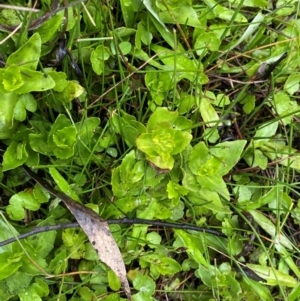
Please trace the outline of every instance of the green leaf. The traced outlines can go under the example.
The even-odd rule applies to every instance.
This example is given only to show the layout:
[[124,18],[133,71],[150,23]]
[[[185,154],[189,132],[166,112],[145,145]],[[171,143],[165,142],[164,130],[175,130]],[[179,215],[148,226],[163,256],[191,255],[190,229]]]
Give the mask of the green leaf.
[[91,290],[87,287],[85,286],[78,288],[78,294],[80,297],[80,301],[95,301],[97,298],[93,292],[93,290]]
[[120,2],[121,6],[121,10],[122,12],[123,18],[125,22],[126,27],[130,28],[133,27],[135,20],[134,16],[134,12],[133,3],[132,5],[131,1],[125,0],[121,0]]
[[215,16],[216,17],[226,21],[231,21],[234,15],[236,16],[235,17],[234,21],[240,23],[246,23],[247,21],[246,17],[243,15],[239,13],[238,13],[235,15],[235,10],[231,8],[231,9],[225,7],[218,4],[216,1],[212,0],[204,0],[204,2],[208,7],[208,8],[212,10]]
[[300,276],[300,272],[299,268],[292,257],[291,256],[290,251],[287,251],[284,246],[284,245],[280,243],[278,237],[276,237],[275,240],[275,247],[282,259],[287,265],[294,273],[298,278],[299,280]]
[[77,134],[76,129],[74,126],[70,126],[56,131],[53,135],[53,142],[58,146],[54,149],[54,153],[57,158],[64,159],[68,158],[72,156],[74,152],[74,144],[76,140],[76,136]]
[[18,124],[18,122],[14,121],[13,117],[14,115],[14,110],[16,105],[18,101],[18,96],[17,94],[13,92],[9,93],[1,93],[0,91],[0,139],[5,139],[10,138],[15,131],[16,127]]
[[5,89],[9,92],[16,90],[21,87],[24,83],[22,79],[22,78],[19,67],[15,65],[9,65],[5,70],[3,75],[3,79],[2,83],[3,83]]
[[[68,81],[62,92],[56,92],[54,93],[55,99],[56,102],[60,104],[68,106],[72,100],[81,96],[84,92],[84,88],[79,84],[75,81]],[[52,89],[55,85],[55,83],[49,75],[48,77],[52,80],[54,84],[52,87]],[[63,80],[62,82],[63,86],[65,84]],[[58,89],[61,90],[61,87]]]
[[135,158],[135,152],[131,150],[125,157],[121,165],[117,168],[113,170],[112,175],[112,188],[115,195],[120,197],[124,196],[128,193],[134,195],[141,187],[139,181],[144,177],[145,173],[145,162],[141,161],[137,161]]
[[[42,258],[46,258],[50,252],[54,247],[54,244],[56,236],[56,232],[54,231],[50,231],[48,232],[44,232],[28,238],[25,240],[28,242],[33,246],[36,251]],[[50,216],[41,222],[36,225],[39,226],[43,226],[56,225],[54,217]]]
[[147,234],[146,238],[148,242],[149,247],[152,248],[156,246],[154,245],[159,246],[160,244],[162,239],[160,235],[158,233],[154,232],[151,232]]
[[145,171],[144,170],[144,162],[140,161],[136,163],[135,153],[134,151],[130,151],[124,158],[120,167],[120,175],[121,181],[125,183],[127,182],[131,183],[135,183],[142,179],[144,175]]
[[53,79],[55,83],[55,87],[53,87],[53,90],[57,92],[63,92],[66,87],[67,86],[69,82],[66,80],[67,76],[66,73],[62,72],[51,71],[47,72],[47,70],[43,70],[46,71],[46,75],[47,74]]
[[121,283],[119,279],[116,275],[112,270],[109,270],[107,274],[108,280],[108,284],[110,288],[114,291],[116,291],[120,290],[121,286]]
[[96,74],[99,75],[100,75],[104,72],[105,68],[105,61],[104,61],[100,59],[93,59],[93,61],[91,57],[92,65],[93,69]]
[[16,296],[19,292],[26,291],[26,290],[30,283],[32,279],[32,276],[26,274],[18,271],[17,271],[9,277],[1,281],[0,282],[0,290],[1,300],[10,300],[10,298]]
[[20,292],[18,295],[20,299],[20,301],[42,301],[41,297],[40,296],[34,288],[33,286],[29,286],[31,287],[27,288],[25,292]]
[[171,74],[167,72],[153,73],[150,72],[146,74],[145,79],[146,84],[149,90],[152,98],[155,103],[160,106],[164,103],[163,102],[167,97],[169,92],[172,88],[172,85],[174,85],[174,81],[172,76]]
[[[48,268],[54,274],[59,274],[63,273],[66,269],[68,265],[67,254],[66,248],[62,248],[58,253],[57,251],[54,257],[51,261]],[[96,259],[93,260],[97,260],[97,256],[96,254]]]
[[198,244],[196,239],[191,235],[182,230],[174,229],[174,231],[176,235],[181,241],[184,247],[186,247],[186,251],[191,259],[195,260],[198,264],[205,266],[203,267],[208,267],[209,265],[208,263],[201,252]]
[[51,77],[46,74],[39,71],[35,71],[24,67],[25,68],[19,68],[21,69],[21,73],[20,73],[23,83],[24,84],[14,91],[19,94],[23,94],[35,91],[45,91],[51,89],[55,86],[55,82],[54,81]]
[[[224,205],[220,199],[219,194],[220,194],[225,198],[229,198],[229,193],[227,189],[226,184],[221,180],[222,185],[220,185],[220,179],[214,182],[211,180],[212,184],[210,185],[200,182],[206,180],[206,179],[200,178],[199,182],[202,187],[196,192],[189,192],[188,199],[194,204],[210,210],[215,213],[222,213],[231,214],[230,208],[226,205]],[[207,180],[210,181],[210,178]]]
[[289,287],[294,287],[299,283],[293,277],[278,270],[265,266],[263,266],[255,264],[248,264],[250,263],[246,264],[246,265],[261,277],[266,280],[267,280],[268,285],[283,285]]
[[196,103],[195,100],[195,96],[192,95],[184,92],[180,93],[180,98],[178,101],[178,110],[179,114],[184,114],[188,112],[194,107]]
[[26,110],[28,110],[30,112],[35,112],[37,108],[37,103],[33,95],[28,93],[29,94],[22,94],[19,96],[19,100],[16,105],[14,111],[14,118],[19,121],[24,121],[26,118]]
[[31,192],[27,191],[26,192],[22,191],[12,196],[9,201],[10,204],[7,206],[6,211],[12,220],[20,220],[24,218],[25,217],[25,213],[24,209],[26,209],[34,211],[38,210],[40,207],[40,203],[35,199],[32,190]]
[[204,31],[199,35],[198,36],[194,45],[195,50],[196,48],[196,53],[200,56],[205,55],[209,50],[212,51],[216,51],[219,49],[221,42],[217,35],[215,33],[211,32],[204,32]]
[[79,232],[75,229],[70,228],[72,229],[67,229],[63,231],[62,235],[62,239],[68,251],[68,255],[73,259],[80,259],[84,257],[85,251],[85,246],[84,242],[86,239],[86,237],[83,231],[79,231]]
[[176,54],[168,49],[155,44],[150,47],[154,52],[158,54],[158,56],[163,63],[167,66],[168,70],[175,70],[175,81],[177,82],[183,79],[187,79],[192,82],[197,82],[203,84],[208,83],[208,77],[204,73],[202,64],[198,61],[194,59],[191,59],[184,54],[185,53],[176,52]]
[[28,158],[28,154],[26,148],[26,143],[19,143],[13,140],[6,150],[3,156],[3,171],[5,171],[13,169],[19,166],[20,166],[26,162]]
[[0,13],[0,20],[1,24],[10,25],[18,25],[20,22],[20,17],[17,11],[13,10],[10,8],[3,8]]
[[286,82],[285,81],[284,89],[291,95],[292,95],[297,91],[299,90],[300,74],[296,74],[292,73],[293,74],[290,74]]
[[209,151],[204,142],[200,142],[194,146],[190,154],[189,159],[189,167],[191,171],[192,171],[194,175],[198,175],[200,173],[199,172],[210,158],[211,157],[209,153]]
[[141,257],[142,260],[151,264],[152,265],[154,265],[157,270],[160,274],[165,275],[170,274],[168,275],[173,275],[178,272],[181,271],[181,267],[179,263],[173,259],[168,257],[160,256],[157,254],[153,253],[153,254],[146,255]]
[[136,140],[138,136],[142,133],[146,132],[146,130],[145,126],[141,123],[136,121],[134,117],[122,111],[120,112],[123,113],[119,115],[114,112],[110,120],[112,123],[113,127],[116,132],[121,134],[125,141],[128,146],[133,146],[136,144]]
[[48,202],[50,198],[50,193],[45,190],[38,184],[36,184],[34,188],[33,193],[34,197],[37,199],[40,204]]
[[53,16],[48,20],[46,21],[37,29],[37,31],[39,34],[40,35],[42,44],[44,44],[51,40],[60,27],[62,23],[63,14],[57,14]]
[[[147,154],[147,159],[149,160],[158,167],[162,169],[172,169],[174,164],[174,158],[169,154],[173,149],[174,145],[172,140],[170,136],[157,136],[152,139],[152,135],[148,134],[141,134],[136,141],[137,147],[142,151]],[[159,156],[162,155],[163,157]]]
[[186,195],[189,191],[189,190],[173,181],[169,181],[167,185],[168,198],[171,199],[171,198],[175,198],[180,197]]
[[178,112],[176,111],[172,112],[167,109],[168,108],[162,107],[160,107],[156,109],[156,110],[150,117],[147,123],[147,128],[148,130],[152,130],[159,129],[161,123],[167,123],[174,124],[176,120],[178,117]]
[[156,260],[155,265],[159,273],[163,275],[173,275],[181,271],[181,266],[175,259],[168,257],[161,257],[163,256],[159,257],[159,261],[157,261]]
[[[296,101],[290,99],[290,97],[284,92],[279,92],[274,95],[274,101],[275,109],[274,107],[276,114],[277,114],[281,117],[281,121],[282,121],[284,125],[289,125],[292,121],[293,118],[296,113],[299,113],[299,107]],[[287,116],[285,117],[282,116]]]
[[74,147],[74,153],[75,151],[74,158],[76,159],[76,163],[80,165],[86,164],[87,160],[91,159],[91,153],[95,143],[95,135],[96,129],[99,125],[100,123],[100,119],[96,117],[92,117],[88,118],[82,119],[82,121],[76,124],[75,125],[75,126],[77,130],[77,137]]
[[154,294],[156,286],[154,281],[149,276],[138,273],[134,279],[133,280],[133,287],[138,290],[144,293],[145,294],[150,296]]
[[102,45],[99,45],[96,49],[92,51],[90,60],[91,60],[93,71],[98,75],[102,74],[104,72],[105,62],[105,61],[109,59],[110,55],[110,53],[107,48]]
[[225,181],[223,180],[221,176],[217,175],[207,175],[203,176],[202,175],[195,177],[197,178],[197,182],[201,185],[201,187],[205,188],[210,191],[213,192],[215,192],[222,196],[226,199],[229,199],[229,192],[226,185]]
[[226,175],[238,162],[241,158],[242,153],[247,142],[246,140],[235,140],[237,141],[226,142],[220,143],[210,149],[210,151],[211,155],[215,157],[216,159],[220,161],[220,163],[216,172],[218,174],[222,176]]
[[273,123],[268,123],[260,126],[256,132],[254,138],[254,147],[256,148],[261,146],[265,144],[276,134],[278,126],[278,122],[271,122]]
[[192,27],[201,28],[204,26],[199,22],[199,17],[196,12],[191,6],[181,5],[177,8],[170,11],[170,12],[166,10],[162,12],[159,13],[159,16],[162,21],[162,22],[167,23],[175,24],[174,19],[176,20],[177,24],[187,25]]
[[48,296],[49,294],[49,290],[48,286],[43,280],[39,278],[35,278],[35,283],[32,284],[32,286],[36,292],[37,292],[39,296],[44,297]]
[[215,147],[208,149],[205,145],[203,141],[194,146],[189,159],[189,166],[191,170],[194,174],[202,177],[206,176],[209,177],[213,175],[216,176],[215,180],[219,180],[217,178],[225,175],[236,165],[239,160],[246,142],[245,140],[236,140],[238,141],[226,142],[217,144]]
[[273,239],[277,241],[285,247],[290,250],[294,249],[292,244],[286,237],[286,236],[281,233],[279,233],[275,225],[264,215],[260,212],[255,210],[249,210],[249,212],[253,217],[255,221],[259,226],[263,228],[264,231],[269,234],[272,238]]
[[300,284],[299,282],[289,294],[289,296],[288,301],[293,301],[297,300],[298,297],[300,293]]
[[25,69],[36,70],[40,58],[41,52],[41,39],[39,34],[37,33],[36,33],[32,35],[30,39],[15,52],[8,57],[7,61],[7,65],[9,66],[15,64],[15,65],[19,65],[22,70]]
[[161,20],[159,16],[156,11],[154,0],[144,0],[143,3],[147,9],[150,13],[163,28],[166,32],[169,32],[167,28],[166,28],[164,24]]
[[129,42],[121,42],[119,45],[119,47],[123,55],[126,55],[130,53],[131,52],[132,44]]
[[264,8],[268,7],[269,3],[267,0],[245,0],[244,3],[245,6],[260,8]]
[[74,153],[74,145],[76,140],[77,132],[75,126],[71,125],[70,120],[64,115],[60,114],[55,121],[48,135],[48,147],[52,148],[54,153],[58,158],[65,159],[71,157]]
[[31,134],[29,135],[29,139],[30,147],[36,152],[38,152],[45,155],[53,155],[53,147],[49,145],[48,144],[48,133],[46,132],[42,132],[44,133],[35,134]]
[[[137,293],[132,296],[133,301],[153,301],[153,298],[149,295],[144,293],[144,292],[141,291]],[[115,301],[114,299],[113,301]]]
[[122,187],[122,183],[120,177],[120,167],[118,167],[112,170],[112,176],[111,181],[113,194],[118,197],[122,197],[126,195],[127,194],[127,190]]
[[162,169],[172,169],[174,164],[174,159],[172,156],[179,153],[190,143],[192,136],[187,132],[174,129],[171,123],[175,123],[178,116],[178,112],[171,113],[165,108],[158,108],[151,116],[148,122],[147,127],[152,133],[144,133],[139,136],[136,141],[137,148],[147,154],[147,160],[151,161],[155,165]]
[[[250,201],[241,204],[244,210],[249,211],[247,210],[256,209],[262,207],[278,199],[282,199],[282,194],[284,193],[277,188],[278,187],[274,187],[267,192],[264,195],[254,202],[248,202]],[[275,208],[280,208],[278,207],[272,207]]]
[[207,126],[211,127],[215,126],[218,122],[219,121],[219,117],[214,108],[210,103],[204,96],[201,100],[199,107],[199,110],[202,117]]
[[[4,219],[0,218],[0,240],[3,241],[12,237],[17,236],[19,235],[18,231],[11,225],[6,221]],[[4,252],[11,252],[12,250],[12,246],[13,245],[10,244],[0,247],[0,254]]]
[[76,193],[74,191],[70,186],[68,183],[55,168],[51,167],[53,168],[49,168],[49,171],[52,177],[59,188],[60,190],[69,196],[73,199],[79,202],[80,202],[80,200]]
[[5,253],[1,253],[0,260],[0,280],[2,280],[8,277],[17,271],[22,265],[22,260],[23,252],[18,253],[10,252],[3,252]]
[[[228,50],[228,51],[233,49],[234,48],[235,48],[243,42],[251,37],[255,32],[256,34],[257,29],[260,27],[266,16],[264,15],[260,12],[258,12],[251,22],[251,23],[248,27],[244,32],[242,36],[238,39],[238,41],[232,44]],[[244,5],[248,5],[245,2],[251,2],[252,0],[249,1],[247,0],[244,2]],[[260,3],[264,0],[259,0],[255,2],[260,2]],[[258,5],[255,7],[259,6],[261,5]]]
[[[146,45],[150,45],[153,38],[153,34],[147,30],[142,22],[139,22],[137,26],[136,38],[139,34],[140,38],[140,40]],[[136,42],[135,45],[138,49]],[[148,72],[146,75],[149,74]]]

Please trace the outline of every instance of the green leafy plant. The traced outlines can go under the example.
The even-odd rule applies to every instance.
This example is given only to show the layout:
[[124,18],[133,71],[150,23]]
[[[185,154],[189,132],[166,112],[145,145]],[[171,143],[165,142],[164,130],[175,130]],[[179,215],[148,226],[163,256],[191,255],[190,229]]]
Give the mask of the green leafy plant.
[[191,124],[186,118],[180,117],[178,113],[174,112],[170,112],[165,108],[158,108],[149,119],[147,126],[147,132],[140,135],[136,140],[137,148],[146,154],[146,159],[152,162],[153,164],[162,169],[172,169],[174,164],[174,155],[178,154],[183,151],[186,146],[188,145],[192,138],[191,134],[187,133]]
[[[264,0],[231,1],[227,2],[181,0],[105,1],[68,2],[68,8],[57,6],[55,1],[42,1],[38,13],[21,1],[9,2],[0,12],[0,149],[2,157],[0,168],[1,209],[0,215],[0,300],[108,300],[126,300],[123,288],[131,300],[234,300],[291,301],[298,300],[300,274],[298,265],[299,241],[297,233],[300,219],[299,182],[299,54],[299,23],[296,2],[278,1],[272,4]],[[97,220],[100,229],[110,219],[120,219],[141,221],[133,224],[110,224],[104,231],[119,253],[120,265],[125,264],[132,296],[129,292],[124,268],[121,274],[96,253],[109,239],[96,240],[90,237],[101,238],[92,222]],[[17,237],[31,231],[64,224],[72,228],[44,231],[22,239]],[[66,208],[58,190],[65,192],[78,206]],[[28,177],[30,171],[47,181],[43,188]],[[203,227],[203,233],[186,226]],[[56,189],[53,198],[48,193],[52,186]],[[82,226],[68,224],[79,219]],[[12,239],[9,244],[1,244],[6,239]],[[174,230],[163,226],[172,223]],[[21,11],[14,6],[23,6]]]

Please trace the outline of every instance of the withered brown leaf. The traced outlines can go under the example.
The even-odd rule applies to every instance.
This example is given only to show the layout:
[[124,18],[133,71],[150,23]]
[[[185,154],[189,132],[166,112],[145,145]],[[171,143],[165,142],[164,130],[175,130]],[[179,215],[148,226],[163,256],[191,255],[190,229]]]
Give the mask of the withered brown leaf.
[[119,249],[109,229],[107,222],[91,209],[77,202],[65,194],[54,189],[49,183],[25,166],[23,166],[24,169],[30,177],[31,177],[39,184],[50,193],[63,201],[66,206],[74,216],[80,226],[86,234],[89,240],[98,254],[100,260],[103,262],[113,270],[120,280],[126,295],[129,300],[132,300],[130,288],[126,275],[126,269]]

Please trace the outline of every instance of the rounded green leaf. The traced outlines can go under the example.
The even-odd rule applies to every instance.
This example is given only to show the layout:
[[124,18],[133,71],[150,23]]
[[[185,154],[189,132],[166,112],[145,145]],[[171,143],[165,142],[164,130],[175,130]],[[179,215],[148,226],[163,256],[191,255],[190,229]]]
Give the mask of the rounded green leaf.
[[19,121],[24,121],[26,118],[26,110],[27,110],[31,112],[35,112],[37,108],[37,102],[33,96],[33,95],[29,93],[27,94],[22,94],[19,96],[19,100],[16,105],[14,111],[14,118]]
[[16,194],[11,197],[9,201],[10,205],[7,206],[6,211],[9,216],[12,220],[20,220],[24,218],[25,217],[25,213],[24,209],[26,209],[34,211],[38,210],[40,208],[40,204],[34,197],[32,193],[26,192],[21,192],[17,194]]
[[3,84],[5,89],[10,92],[15,90],[19,88],[23,85],[24,82],[23,82],[19,67],[15,65],[11,65],[5,69],[3,76]]
[[63,92],[67,85],[68,85],[68,81],[66,80],[67,76],[66,73],[62,72],[51,71],[46,73],[51,76],[55,83],[55,87],[53,89],[54,91],[59,92]]
[[139,275],[133,280],[133,284],[134,288],[150,296],[155,292],[155,282],[149,276],[145,275]]
[[123,55],[126,55],[130,53],[132,46],[130,42],[122,42],[119,44],[120,50],[121,50]]
[[196,49],[196,53],[200,56],[205,53],[209,50],[213,51],[217,51],[219,49],[221,42],[217,35],[215,33],[211,32],[202,32],[197,38],[194,48]]
[[109,51],[102,45],[99,45],[96,49],[92,51],[91,58],[90,58],[92,66],[93,69],[95,73],[99,75],[103,73],[105,66],[105,61],[109,59],[110,55]]
[[[78,97],[82,95],[84,92],[85,91],[83,87],[75,81],[68,81],[66,86],[65,87],[62,92],[58,93],[55,93],[55,99],[58,103],[59,102],[64,105],[69,105],[69,104],[73,99]],[[65,84],[63,80],[61,83],[61,84]],[[53,81],[54,82],[54,86],[55,86],[55,82]]]
[[152,130],[158,128],[160,128],[160,123],[168,123],[173,124],[177,118],[178,116],[178,112],[176,111],[172,112],[167,109],[168,108],[162,107],[163,108],[158,107],[156,110],[150,117],[147,124],[147,128],[148,130]]

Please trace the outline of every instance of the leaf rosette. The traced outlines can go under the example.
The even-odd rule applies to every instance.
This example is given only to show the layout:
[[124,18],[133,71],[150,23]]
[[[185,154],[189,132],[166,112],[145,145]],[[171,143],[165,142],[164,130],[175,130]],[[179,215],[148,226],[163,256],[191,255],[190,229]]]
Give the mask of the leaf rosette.
[[158,108],[149,119],[147,127],[147,133],[143,133],[137,138],[136,142],[137,148],[146,154],[146,159],[161,169],[172,169],[174,164],[174,155],[178,154],[184,150],[186,146],[190,143],[192,136],[187,130],[182,128],[188,125],[187,123],[183,122],[182,117],[178,117],[178,112],[170,112],[165,108]]

